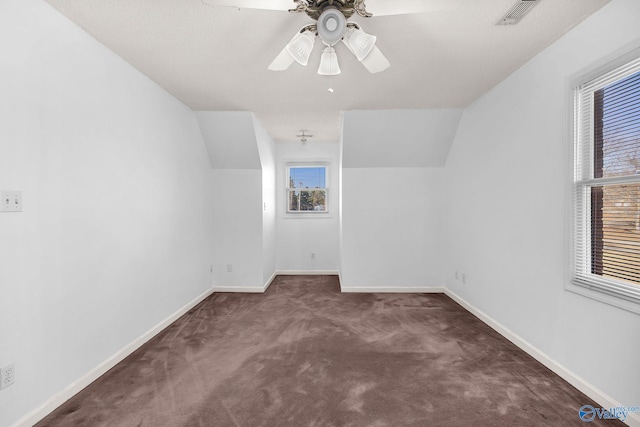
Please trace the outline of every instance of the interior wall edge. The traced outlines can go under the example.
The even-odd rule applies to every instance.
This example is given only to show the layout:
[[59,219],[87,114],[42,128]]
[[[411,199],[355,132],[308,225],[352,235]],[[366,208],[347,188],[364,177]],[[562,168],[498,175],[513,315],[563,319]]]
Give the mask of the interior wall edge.
[[[482,311],[472,305],[454,292],[447,288],[444,288],[444,293],[466,310],[525,352],[587,396],[606,409],[623,406],[623,405],[581,377],[575,374],[540,350]],[[629,413],[624,423],[632,427],[640,427],[640,414],[636,413]],[[576,408],[576,418],[578,415],[578,408]]]
[[88,386],[93,382],[161,332],[209,296],[214,292],[213,286],[201,294],[146,332],[127,345],[90,371],[50,398],[38,408],[24,416],[10,427],[30,427],[41,420],[65,402]]
[[278,275],[277,271],[274,271],[273,273],[264,285],[264,290],[266,291],[271,285],[277,276]]

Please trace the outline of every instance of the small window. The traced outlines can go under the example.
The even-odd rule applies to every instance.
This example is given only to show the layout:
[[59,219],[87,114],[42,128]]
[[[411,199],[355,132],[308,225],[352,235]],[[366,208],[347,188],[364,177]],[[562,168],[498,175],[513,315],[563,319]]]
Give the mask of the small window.
[[287,166],[287,213],[328,213],[327,198],[327,165],[294,165],[292,164]]
[[607,72],[580,85],[574,90],[574,163],[573,202],[574,220],[573,247],[574,253],[573,284],[640,304],[640,57],[623,66]]

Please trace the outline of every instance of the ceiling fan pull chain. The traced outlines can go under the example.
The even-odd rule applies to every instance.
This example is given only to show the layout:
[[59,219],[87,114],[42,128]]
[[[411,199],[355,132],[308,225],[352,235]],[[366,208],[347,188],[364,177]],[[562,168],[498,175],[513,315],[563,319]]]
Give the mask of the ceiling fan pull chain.
[[363,17],[372,17],[373,15],[366,10],[365,0],[354,0],[354,8],[357,14]]
[[329,85],[328,92],[332,94],[334,93],[334,90],[332,86],[332,76],[333,72],[332,67],[332,56],[330,57],[329,66]]

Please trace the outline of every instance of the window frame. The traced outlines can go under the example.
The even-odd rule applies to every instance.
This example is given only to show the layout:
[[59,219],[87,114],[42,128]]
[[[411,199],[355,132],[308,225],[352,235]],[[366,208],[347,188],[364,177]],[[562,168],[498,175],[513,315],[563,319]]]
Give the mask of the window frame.
[[[617,177],[594,178],[593,155],[594,134],[593,117],[593,92],[640,71],[640,47],[636,45],[631,49],[627,49],[625,53],[618,53],[604,60],[579,76],[571,78],[568,83],[569,127],[570,154],[569,159],[570,178],[568,182],[568,191],[570,243],[570,262],[569,277],[565,285],[566,290],[636,313],[640,315],[640,285],[634,285],[621,280],[603,277],[585,270],[590,270],[589,258],[591,251],[590,231],[592,224],[590,211],[591,201],[588,196],[590,188],[621,184],[640,183],[640,175],[628,175]],[[582,99],[586,91],[590,97],[590,110],[585,113]],[[585,135],[583,123],[579,117],[587,117],[589,121],[588,134]],[[584,249],[579,250],[580,245],[584,245]],[[585,151],[585,144],[590,144]],[[588,159],[583,155],[588,152]]]
[[[329,186],[330,180],[330,166],[329,162],[321,161],[308,162],[302,161],[287,161],[285,163],[284,210],[285,217],[292,218],[324,218],[329,217],[330,211],[330,205],[329,201],[330,195],[330,190]],[[325,211],[295,211],[289,210],[289,194],[291,190],[296,191],[316,191],[320,190],[325,192]],[[294,188],[290,187],[289,184],[290,172],[291,168],[324,168],[325,174],[325,187],[321,188],[306,189]]]

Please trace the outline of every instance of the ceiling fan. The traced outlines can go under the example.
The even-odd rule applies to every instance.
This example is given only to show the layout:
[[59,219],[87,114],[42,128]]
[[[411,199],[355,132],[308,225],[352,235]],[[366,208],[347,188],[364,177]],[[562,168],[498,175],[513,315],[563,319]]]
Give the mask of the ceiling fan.
[[358,23],[346,20],[356,14],[364,18],[392,15],[440,11],[454,8],[460,0],[365,0],[349,0],[202,0],[207,4],[218,6],[288,11],[292,13],[305,13],[316,22],[302,27],[292,38],[268,67],[269,70],[278,71],[286,70],[294,61],[306,67],[317,35],[325,46],[323,49],[318,74],[325,75],[338,75],[340,71],[334,46],[342,41],[361,63],[373,74],[386,70],[391,64],[376,46],[376,36],[365,33]]

